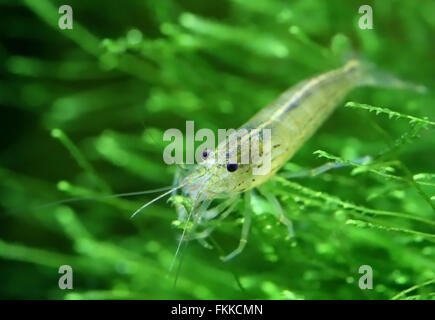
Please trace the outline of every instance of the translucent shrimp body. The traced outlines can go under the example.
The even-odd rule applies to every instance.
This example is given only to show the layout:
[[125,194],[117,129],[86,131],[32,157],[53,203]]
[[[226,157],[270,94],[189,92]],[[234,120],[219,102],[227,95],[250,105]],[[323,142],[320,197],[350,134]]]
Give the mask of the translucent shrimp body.
[[[186,184],[182,191],[188,196],[201,200],[225,197],[229,194],[242,193],[263,183],[276,173],[283,164],[287,162],[311,135],[319,128],[349,91],[357,86],[370,85],[375,85],[395,87],[407,87],[407,84],[393,77],[378,71],[372,66],[363,64],[356,60],[352,60],[343,67],[314,77],[299,83],[282,94],[274,101],[255,115],[240,128],[249,130],[246,134],[242,136],[236,148],[232,148],[226,143],[222,143],[189,175],[184,180],[181,184]],[[271,146],[270,151],[271,169],[266,175],[254,175],[252,169],[255,164],[239,164],[236,170],[229,171],[226,164],[216,162],[219,155],[226,155],[227,158],[237,151],[240,159],[241,153],[250,148],[243,148],[243,144],[249,144],[252,137],[253,129],[271,129]]]
[[[250,205],[252,194],[249,190],[259,186],[273,176],[298,150],[332,113],[349,91],[358,86],[377,86],[424,91],[423,87],[404,82],[387,73],[380,71],[373,64],[352,60],[342,67],[300,82],[282,94],[274,101],[255,115],[239,129],[238,143],[221,142],[216,149],[207,151],[205,159],[186,174],[178,174],[177,185],[174,190],[182,189],[182,194],[191,201],[190,209],[177,202],[176,206],[180,222],[193,220],[194,226],[191,239],[195,238],[201,241],[211,233],[214,227],[208,226],[207,221],[211,219],[223,219],[229,215],[237,204],[240,194],[244,192],[244,216],[241,236],[238,247],[226,256],[220,257],[226,262],[241,253],[246,244],[250,227],[252,211]],[[261,175],[255,174],[256,162],[246,163],[238,159],[248,158],[252,150],[252,139],[257,142],[259,151],[270,160],[270,170]],[[260,187],[259,192],[274,208],[273,212],[281,223],[287,226],[290,238],[294,234],[292,222],[286,216],[277,198]],[[259,139],[258,132],[267,129],[270,134],[270,140]],[[208,209],[212,201],[218,198],[224,198],[222,202],[212,209]],[[178,245],[174,261],[180,249],[186,233],[187,223]],[[268,148],[263,146],[268,142]]]

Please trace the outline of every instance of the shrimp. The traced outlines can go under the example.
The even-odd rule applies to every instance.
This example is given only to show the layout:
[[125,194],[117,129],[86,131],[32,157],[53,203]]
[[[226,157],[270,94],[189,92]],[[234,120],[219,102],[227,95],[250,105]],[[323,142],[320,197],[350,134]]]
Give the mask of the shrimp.
[[[187,240],[186,235],[187,223],[194,218],[194,229],[212,219],[222,219],[229,215],[238,203],[241,194],[245,193],[245,214],[239,246],[232,252],[221,259],[228,261],[240,253],[245,247],[251,221],[249,205],[251,191],[271,178],[300,148],[316,131],[352,89],[362,86],[377,86],[422,91],[422,87],[405,82],[379,70],[371,64],[355,60],[351,60],[342,67],[300,82],[283,93],[274,101],[252,117],[239,129],[247,129],[238,143],[231,145],[226,141],[219,143],[215,150],[207,150],[203,153],[204,159],[187,172],[178,174],[173,189],[153,200],[152,202],[170,193],[175,197],[180,190],[182,196],[190,201],[190,206],[180,202],[175,202],[180,221],[186,222],[174,259],[177,255],[183,240]],[[239,160],[249,148],[242,147],[254,138],[252,134],[257,131],[251,129],[271,129],[271,146],[268,151],[262,148],[262,139],[258,140],[261,151],[270,153],[271,169],[266,175],[254,175],[253,170],[256,163],[246,164],[228,161],[234,154]],[[269,194],[262,193],[277,209],[280,221],[287,225],[291,235],[292,231],[291,222],[285,218],[277,200]],[[205,227],[205,229],[188,239],[205,239],[212,232],[214,227]],[[221,203],[211,209],[207,209],[214,199],[224,199]],[[228,160],[223,163],[216,160],[223,158]],[[137,209],[136,214],[149,204]]]

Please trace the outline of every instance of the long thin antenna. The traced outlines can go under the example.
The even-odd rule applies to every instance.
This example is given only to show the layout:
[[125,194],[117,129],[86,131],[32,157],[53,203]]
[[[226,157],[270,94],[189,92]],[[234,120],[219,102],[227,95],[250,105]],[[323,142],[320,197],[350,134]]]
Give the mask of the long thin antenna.
[[123,197],[127,197],[147,194],[159,192],[171,189],[173,187],[171,186],[165,186],[167,187],[163,187],[155,189],[149,190],[132,192],[126,193],[122,193],[107,195],[91,197],[84,197],[70,198],[52,202],[40,205],[35,207],[35,209],[47,207],[56,205],[61,204],[76,202],[90,200],[95,200],[111,198]]
[[134,212],[130,218],[131,219],[132,219],[139,213],[147,207],[153,203],[164,197],[169,194],[178,189],[184,186],[186,184],[184,184],[171,189],[150,201],[146,203],[139,208]]
[[[178,279],[180,274],[182,265],[185,257],[186,255],[186,251],[189,243],[188,241],[184,244],[184,248],[179,250],[183,250],[181,253],[178,266],[176,271],[175,274],[173,285],[173,289],[175,289],[177,284]],[[173,260],[173,264],[175,265],[175,260]],[[168,276],[170,273],[170,269],[168,272]],[[184,243],[181,243],[181,247],[183,244]],[[173,266],[169,267],[172,268],[173,268]]]
[[170,265],[169,269],[169,273],[171,272],[175,264],[175,262],[179,252],[184,238],[188,224],[193,213],[195,209],[196,208],[192,208],[189,213],[187,218],[185,228],[184,226],[183,231],[180,239],[178,243],[176,251]]
[[[200,214],[202,211],[207,209],[211,202],[210,200],[205,200],[195,211],[195,206],[189,213],[188,218],[187,218],[185,227],[183,228],[183,232],[178,243],[178,245],[170,266],[168,272],[169,274],[173,270],[177,258],[181,249],[185,235],[187,230],[188,224],[192,216],[194,217],[196,213],[198,216],[197,221],[199,218]],[[182,258],[180,258],[180,262],[179,266],[175,275],[173,287],[175,288],[181,268],[182,260]],[[199,192],[198,195],[197,199],[198,199],[201,192]],[[187,242],[184,248],[185,250],[187,247]]]

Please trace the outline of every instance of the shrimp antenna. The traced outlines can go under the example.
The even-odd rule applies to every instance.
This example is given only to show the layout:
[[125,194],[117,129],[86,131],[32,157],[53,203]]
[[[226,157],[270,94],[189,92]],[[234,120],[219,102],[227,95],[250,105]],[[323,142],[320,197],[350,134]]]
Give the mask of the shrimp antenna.
[[70,198],[52,202],[40,205],[35,207],[35,209],[48,207],[61,204],[76,202],[90,200],[94,200],[112,198],[123,197],[127,197],[140,195],[154,193],[164,191],[173,188],[173,186],[165,186],[167,187],[163,187],[155,189],[149,190],[132,192],[126,193],[122,193],[106,195],[91,197],[84,197]]
[[162,194],[150,201],[146,203],[139,208],[134,212],[130,218],[131,219],[132,219],[143,210],[150,205],[155,202],[169,194],[178,189],[186,185],[187,184],[183,184],[178,186],[177,186]]
[[189,180],[184,182],[184,183],[177,186],[164,193],[150,201],[146,203],[139,208],[134,212],[130,218],[131,219],[132,219],[139,213],[147,207],[153,203],[164,197],[169,194],[185,186],[190,183],[191,183],[192,179]]
[[[179,241],[177,247],[176,251],[172,259],[168,272],[168,276],[169,276],[175,266],[176,260],[181,249],[189,221],[195,209],[196,208],[192,208],[189,213],[187,218],[186,223]],[[180,260],[179,268],[178,269],[176,273],[174,281],[173,286],[175,289],[178,278],[178,275],[180,270],[182,261]]]
[[192,208],[189,213],[186,221],[185,226],[183,229],[183,231],[177,246],[177,248],[173,258],[171,262],[171,264],[169,268],[169,273],[171,272],[175,264],[176,259],[180,250],[184,238],[187,228],[188,224],[193,213],[195,209],[196,208]]
[[[179,241],[178,244],[177,248],[168,271],[170,274],[173,269],[175,265],[176,260],[180,252],[185,236],[187,230],[188,224],[192,216],[194,216],[195,211],[197,211],[198,213],[197,215],[199,219],[200,213],[200,212],[207,209],[211,202],[210,200],[206,200],[195,210],[196,209],[195,207],[191,210],[190,211],[187,218],[185,228],[184,226],[183,231]],[[182,260],[180,260],[180,263],[175,276],[174,282],[174,286],[175,288],[178,278],[181,267]],[[201,192],[199,192],[197,197],[198,199]]]

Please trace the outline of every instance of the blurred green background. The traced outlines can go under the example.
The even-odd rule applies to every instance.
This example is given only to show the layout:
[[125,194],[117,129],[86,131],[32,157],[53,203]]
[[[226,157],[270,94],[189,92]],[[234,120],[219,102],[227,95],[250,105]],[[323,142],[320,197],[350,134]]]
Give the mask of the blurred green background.
[[[227,263],[220,262],[218,249],[209,250],[194,242],[187,247],[176,288],[167,272],[175,251],[180,230],[174,226],[175,209],[163,199],[130,221],[130,214],[153,196],[126,198],[106,198],[41,207],[37,206],[70,197],[96,197],[113,193],[145,190],[171,184],[175,168],[162,163],[162,133],[169,128],[185,129],[185,120],[195,120],[196,128],[237,128],[286,88],[303,79],[341,65],[341,56],[352,46],[358,54],[405,79],[427,86],[428,94],[373,88],[356,89],[346,99],[434,120],[434,56],[435,2],[430,0],[384,1],[245,0],[75,1],[69,4],[73,7],[74,30],[60,30],[58,9],[65,1],[33,0],[0,0],[0,102],[1,106],[0,127],[0,298],[41,299],[381,299],[399,298],[424,299],[435,297],[435,160],[433,123],[396,117],[387,112],[377,114],[361,108],[340,108],[267,187],[278,196],[294,226],[296,238],[286,239],[286,230],[271,214],[267,203],[258,201],[247,248],[241,255]],[[375,160],[375,165],[335,170],[313,178],[303,178],[286,182],[284,173],[318,166],[326,162],[312,153],[320,149],[347,161],[370,154]],[[217,229],[212,238],[226,253],[234,249],[238,242],[241,225],[238,211]],[[358,8],[365,3],[373,7],[374,30],[358,29]],[[58,289],[58,267],[67,264],[74,270],[74,290]],[[360,265],[373,267],[373,290],[360,290],[358,284]]]

